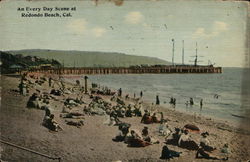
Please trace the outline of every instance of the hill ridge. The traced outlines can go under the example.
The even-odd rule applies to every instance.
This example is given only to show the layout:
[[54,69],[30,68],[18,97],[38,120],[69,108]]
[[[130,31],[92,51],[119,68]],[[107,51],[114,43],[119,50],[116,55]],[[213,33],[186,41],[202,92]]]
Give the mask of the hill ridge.
[[23,49],[21,50],[14,50],[4,51],[15,55],[20,54],[21,54],[25,56],[37,56],[42,58],[53,59],[57,60],[66,67],[126,67],[140,65],[154,65],[158,64],[163,65],[168,65],[171,63],[170,62],[154,57],[145,56],[141,56],[128,54],[117,52],[109,52],[93,51],[89,51],[67,50],[61,50],[39,49]]

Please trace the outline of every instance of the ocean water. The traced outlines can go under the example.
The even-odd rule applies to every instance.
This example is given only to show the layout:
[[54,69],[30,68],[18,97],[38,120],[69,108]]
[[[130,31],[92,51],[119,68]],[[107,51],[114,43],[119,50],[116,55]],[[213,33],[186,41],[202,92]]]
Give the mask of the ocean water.
[[[241,93],[243,72],[243,68],[223,68],[223,74],[126,74],[98,75],[89,75],[89,81],[109,87],[115,91],[121,87],[124,95],[128,93],[130,97],[134,97],[134,92],[138,98],[141,90],[143,93],[143,99],[148,102],[155,103],[156,95],[159,95],[161,105],[167,108],[171,108],[169,102],[171,97],[176,98],[176,110],[181,111],[185,111],[188,113],[194,113],[230,121],[237,122],[241,119],[232,115],[243,115],[244,111],[241,106]],[[186,107],[185,103],[191,96],[194,100],[194,106],[190,107]],[[203,99],[203,107],[200,111],[200,99]],[[213,97],[216,93],[219,97],[217,98]]]

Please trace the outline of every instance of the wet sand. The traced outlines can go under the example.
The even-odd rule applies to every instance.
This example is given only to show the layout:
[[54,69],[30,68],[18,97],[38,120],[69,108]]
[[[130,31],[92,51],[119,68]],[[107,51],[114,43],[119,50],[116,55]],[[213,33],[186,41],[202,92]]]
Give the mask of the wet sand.
[[[140,123],[141,118],[137,117],[127,118],[121,118],[121,120],[132,125],[131,129],[136,129],[141,131],[144,126],[148,126],[151,135],[160,141],[160,143],[141,148],[132,148],[121,142],[113,142],[112,138],[116,136],[119,129],[115,126],[109,126],[104,124],[105,116],[91,116],[85,115],[84,126],[79,128],[65,124],[65,119],[59,117],[62,110],[64,99],[69,97],[76,98],[77,93],[66,94],[56,97],[58,100],[50,100],[50,106],[54,115],[56,120],[64,130],[57,132],[53,132],[41,125],[45,112],[42,110],[25,108],[28,100],[29,96],[21,96],[18,92],[12,90],[18,90],[18,86],[20,78],[11,76],[1,76],[1,102],[0,117],[1,139],[22,146],[29,148],[48,155],[61,157],[63,161],[125,161],[165,161],[159,159],[164,143],[164,138],[158,135],[157,128],[160,124],[154,124],[146,125]],[[200,128],[202,132],[208,131],[210,134],[209,139],[212,145],[218,149],[212,154],[219,156],[225,156],[220,153],[220,149],[227,142],[232,153],[229,156],[229,161],[246,161],[250,159],[250,151],[248,145],[243,141],[249,140],[250,136],[249,130],[241,129],[223,121],[219,121],[214,119],[195,116],[181,112],[175,111],[170,108],[168,109],[158,106],[157,111],[163,111],[164,117],[170,120],[168,123],[173,130],[176,127],[182,128],[184,125],[189,123],[194,124]],[[2,160],[7,161],[50,161],[48,159],[1,143],[2,150]],[[174,146],[169,145],[170,149],[182,152],[181,156],[170,161],[211,161],[213,160],[195,159],[196,151],[191,151]],[[29,95],[33,94],[37,89],[42,92],[50,92],[50,88],[47,81],[41,86],[36,86],[30,89]],[[85,103],[72,109],[81,111],[85,105],[87,106],[91,101],[88,94],[81,94]],[[198,141],[201,135],[192,133],[191,136]],[[100,96],[109,103],[111,96]],[[148,108],[152,105],[148,103],[143,103],[143,108]],[[73,87],[74,85],[67,83],[65,87]],[[126,100],[126,103],[134,103],[134,100]]]

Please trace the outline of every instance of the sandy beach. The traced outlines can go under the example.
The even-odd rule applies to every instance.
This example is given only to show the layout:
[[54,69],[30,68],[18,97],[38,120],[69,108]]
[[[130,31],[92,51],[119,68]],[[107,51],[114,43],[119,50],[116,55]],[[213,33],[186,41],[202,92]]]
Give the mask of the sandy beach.
[[[165,138],[159,135],[157,131],[159,124],[144,124],[140,123],[142,117],[120,118],[121,121],[131,124],[131,128],[141,132],[144,126],[148,127],[151,136],[160,141],[160,144],[153,144],[149,146],[138,148],[129,147],[124,143],[111,141],[118,134],[118,130],[117,126],[111,126],[104,124],[107,116],[101,115],[84,115],[84,125],[80,127],[71,126],[66,124],[65,119],[60,117],[64,104],[66,98],[76,98],[81,96],[84,103],[74,107],[71,110],[83,113],[83,108],[88,105],[92,100],[89,94],[85,94],[76,90],[49,99],[49,106],[56,120],[63,130],[57,132],[51,131],[42,125],[45,111],[39,109],[27,108],[26,105],[29,98],[33,93],[41,93],[45,92],[50,94],[51,89],[48,82],[48,77],[45,76],[46,80],[42,85],[35,83],[36,79],[26,77],[33,84],[29,88],[29,94],[25,95],[20,95],[18,91],[18,85],[20,81],[20,76],[5,76],[1,75],[1,105],[0,114],[1,140],[9,142],[55,157],[61,157],[63,161],[111,161],[151,161],[165,161],[160,159],[162,148],[164,145]],[[173,131],[175,127],[182,128],[186,124],[193,124],[200,128],[201,132],[209,132],[209,138],[211,145],[217,148],[212,154],[221,157],[227,156],[219,151],[226,142],[229,146],[231,152],[228,156],[228,161],[246,161],[250,159],[250,150],[248,145],[250,140],[250,131],[246,127],[236,126],[224,121],[187,114],[183,112],[176,111],[171,108],[167,109],[160,106],[156,106],[155,111],[163,112],[165,118],[169,120],[168,125]],[[50,159],[22,150],[1,143],[1,159],[4,161],[50,161]],[[168,145],[169,148],[176,151],[182,152],[181,156],[169,161],[212,161],[214,160],[198,159],[195,158],[196,152],[181,148],[177,146]],[[117,104],[110,100],[112,96],[103,95],[98,95],[105,101],[113,105]],[[134,105],[136,100],[130,99],[126,99],[122,97],[126,104]],[[70,83],[64,83],[66,89],[72,89],[77,85]],[[194,140],[198,142],[201,134],[193,133],[191,135]],[[152,104],[143,102],[143,109],[149,109]],[[56,83],[54,89],[58,88]]]

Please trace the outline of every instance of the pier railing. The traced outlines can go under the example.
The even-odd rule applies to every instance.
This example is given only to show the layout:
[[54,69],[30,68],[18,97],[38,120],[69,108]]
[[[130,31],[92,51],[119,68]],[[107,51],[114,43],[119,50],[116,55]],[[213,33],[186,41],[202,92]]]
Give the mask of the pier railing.
[[181,73],[222,73],[222,69],[221,67],[201,66],[166,66],[164,67],[126,67],[122,68],[118,67],[102,68],[96,68],[92,67],[88,68],[87,67],[79,68],[72,67],[60,68],[51,68],[41,69],[43,68],[37,69],[30,69],[30,72],[36,72],[54,74],[105,74],[160,74]]

